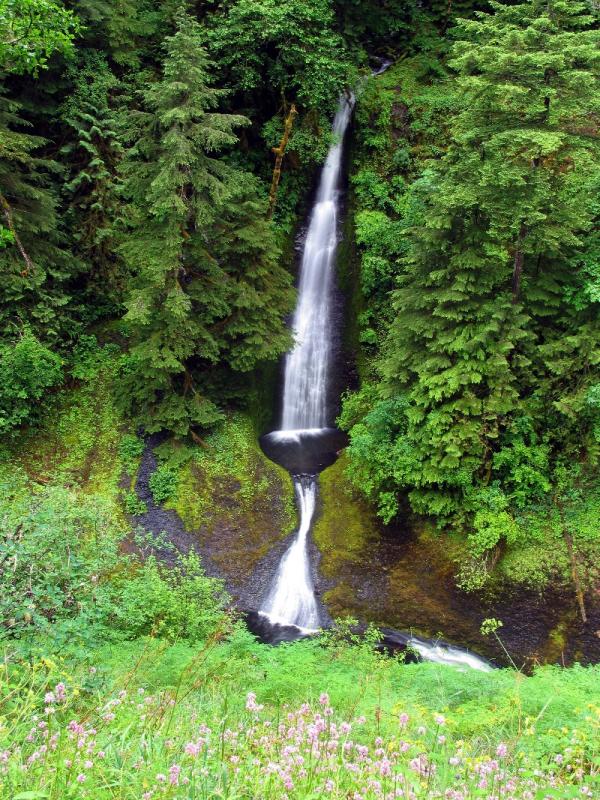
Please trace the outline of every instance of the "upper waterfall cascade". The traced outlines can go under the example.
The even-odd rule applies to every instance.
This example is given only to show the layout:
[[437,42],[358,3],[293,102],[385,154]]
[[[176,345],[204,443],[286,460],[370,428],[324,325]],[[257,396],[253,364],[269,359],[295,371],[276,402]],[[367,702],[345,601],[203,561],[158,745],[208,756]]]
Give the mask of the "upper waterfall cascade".
[[322,170],[320,182],[304,245],[301,264],[298,301],[293,320],[293,328],[296,345],[286,358],[281,431],[296,431],[325,428],[329,422],[327,415],[331,352],[331,305],[337,243],[340,194],[340,182],[343,159],[343,139],[351,118],[354,101],[354,96],[343,96],[333,123],[334,141]]

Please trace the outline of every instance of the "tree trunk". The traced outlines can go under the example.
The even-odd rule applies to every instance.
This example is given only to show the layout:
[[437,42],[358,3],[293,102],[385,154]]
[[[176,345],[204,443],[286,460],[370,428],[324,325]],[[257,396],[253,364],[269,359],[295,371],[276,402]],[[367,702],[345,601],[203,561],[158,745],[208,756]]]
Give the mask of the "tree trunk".
[[293,103],[284,123],[284,132],[282,138],[278,147],[272,148],[274,153],[276,154],[276,158],[269,198],[269,205],[267,215],[268,220],[272,218],[276,204],[278,188],[281,176],[282,164],[285,153],[293,127],[295,117],[298,113]]
[[515,249],[513,274],[512,287],[512,300],[513,304],[517,303],[519,298],[521,281],[524,262],[523,243],[527,230],[524,224],[521,224],[521,226]]
[[27,267],[21,272],[22,277],[26,277],[29,273],[29,272],[34,270],[34,265],[26,251],[15,228],[12,213],[12,209],[9,203],[4,196],[0,192],[0,201],[8,227],[12,234],[18,249]]

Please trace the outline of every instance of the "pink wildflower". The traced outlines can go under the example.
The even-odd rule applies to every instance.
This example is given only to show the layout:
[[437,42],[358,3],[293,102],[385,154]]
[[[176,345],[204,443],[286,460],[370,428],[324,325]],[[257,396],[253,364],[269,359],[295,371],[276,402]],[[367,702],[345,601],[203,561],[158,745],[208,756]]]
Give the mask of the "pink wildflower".
[[169,769],[169,783],[176,786],[179,785],[179,779],[181,768],[179,765],[173,764]]

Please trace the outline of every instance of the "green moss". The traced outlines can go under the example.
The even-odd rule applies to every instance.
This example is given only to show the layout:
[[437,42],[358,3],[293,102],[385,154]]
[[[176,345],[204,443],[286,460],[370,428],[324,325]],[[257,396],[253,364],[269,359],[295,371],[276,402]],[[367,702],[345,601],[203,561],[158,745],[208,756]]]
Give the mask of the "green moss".
[[21,463],[32,480],[44,483],[55,483],[78,487],[87,492],[95,492],[115,496],[122,473],[122,464],[118,450],[123,422],[115,409],[112,397],[112,370],[100,370],[94,380],[62,392],[40,429],[24,431],[11,453],[11,458]]
[[211,551],[213,558],[224,574],[238,580],[250,574],[260,559],[264,557],[277,542],[291,533],[296,523],[293,487],[289,474],[266,458],[259,447],[255,423],[249,414],[230,413],[224,422],[206,437],[205,446],[190,446],[169,442],[160,448],[159,455],[165,464],[177,467],[177,490],[167,506],[177,512],[187,529],[198,534]]
[[373,547],[379,537],[374,516],[363,502],[353,494],[344,475],[347,458],[343,455],[336,463],[321,475],[320,488],[322,503],[322,510],[314,529],[314,540],[322,555],[321,570],[325,577],[331,579],[337,577],[353,565],[362,562],[367,551]]

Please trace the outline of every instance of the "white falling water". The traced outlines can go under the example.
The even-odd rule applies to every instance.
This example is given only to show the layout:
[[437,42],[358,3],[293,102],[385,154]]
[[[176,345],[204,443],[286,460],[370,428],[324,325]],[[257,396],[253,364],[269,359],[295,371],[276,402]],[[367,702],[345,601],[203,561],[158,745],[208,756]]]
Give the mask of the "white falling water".
[[294,625],[308,631],[319,628],[319,614],[314,592],[307,549],[307,538],[314,514],[316,502],[316,479],[311,476],[305,476],[294,480],[300,516],[300,525],[297,535],[281,561],[273,584],[262,611],[268,616],[271,622],[283,625]]
[[333,125],[334,142],[325,162],[304,246],[301,265],[298,302],[293,321],[296,345],[286,358],[281,431],[290,431],[324,428],[327,424],[327,400],[331,350],[331,309],[332,289],[338,233],[337,225],[343,152],[343,138],[351,117],[354,98],[342,97]]
[[[343,96],[333,123],[334,141],[323,168],[304,246],[301,263],[298,301],[293,321],[295,346],[286,359],[281,430],[276,435],[283,441],[300,441],[301,436],[317,434],[327,425],[327,406],[331,351],[331,301],[338,232],[338,215],[344,138],[352,113],[355,98]],[[300,525],[296,536],[282,559],[262,611],[273,623],[297,626],[305,631],[319,628],[319,612],[314,593],[307,547],[307,540],[315,510],[317,487],[316,476],[302,476],[294,479],[300,518]]]

